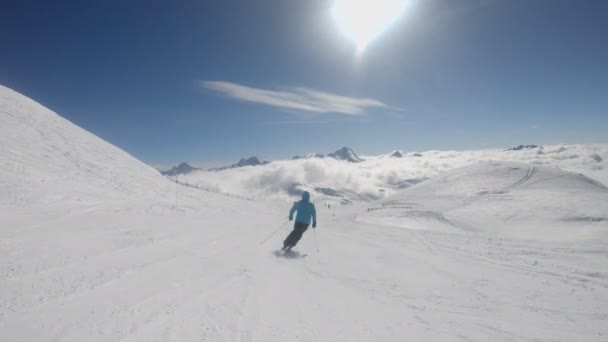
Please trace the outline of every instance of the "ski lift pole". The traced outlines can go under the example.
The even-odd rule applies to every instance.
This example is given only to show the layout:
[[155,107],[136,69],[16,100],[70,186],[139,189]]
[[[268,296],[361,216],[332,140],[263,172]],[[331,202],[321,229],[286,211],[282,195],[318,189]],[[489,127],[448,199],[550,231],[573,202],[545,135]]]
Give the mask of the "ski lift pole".
[[282,229],[289,221],[290,220],[288,220],[284,222],[279,228],[272,232],[272,233],[259,243],[259,245],[261,245],[265,243],[267,241]]

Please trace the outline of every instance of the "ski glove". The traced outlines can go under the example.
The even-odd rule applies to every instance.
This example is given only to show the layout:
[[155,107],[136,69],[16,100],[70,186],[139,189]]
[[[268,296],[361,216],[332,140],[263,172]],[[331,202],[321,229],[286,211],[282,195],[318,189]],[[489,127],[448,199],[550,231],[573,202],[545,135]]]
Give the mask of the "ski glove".
[[316,222],[313,222],[312,227],[315,228],[316,228]]
[[292,221],[293,219],[293,217],[291,216],[289,216],[289,221]]

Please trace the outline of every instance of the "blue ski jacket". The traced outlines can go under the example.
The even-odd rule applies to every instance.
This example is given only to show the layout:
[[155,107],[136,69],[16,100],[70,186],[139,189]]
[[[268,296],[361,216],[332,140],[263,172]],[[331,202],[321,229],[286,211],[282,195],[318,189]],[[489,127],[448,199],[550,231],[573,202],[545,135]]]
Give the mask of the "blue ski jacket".
[[305,191],[302,195],[302,199],[294,204],[289,213],[290,220],[293,219],[294,212],[297,212],[296,218],[296,222],[307,224],[307,225],[311,223],[311,218],[314,225],[316,225],[316,212],[314,204],[310,202],[310,194]]

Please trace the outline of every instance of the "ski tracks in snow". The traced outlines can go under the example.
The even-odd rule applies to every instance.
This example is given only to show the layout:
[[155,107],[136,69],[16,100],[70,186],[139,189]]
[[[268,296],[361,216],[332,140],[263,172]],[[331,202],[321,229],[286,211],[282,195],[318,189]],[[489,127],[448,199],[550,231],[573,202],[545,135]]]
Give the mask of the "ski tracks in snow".
[[[328,269],[337,270],[330,274],[320,270],[309,270],[321,278],[330,280],[357,291],[363,296],[376,300],[376,305],[397,306],[397,311],[408,323],[408,333],[412,336],[419,334],[434,341],[473,340],[519,341],[534,340],[548,340],[565,341],[573,340],[596,341],[599,336],[607,336],[608,330],[604,323],[608,318],[608,274],[592,271],[604,269],[608,264],[606,251],[582,245],[557,245],[552,242],[539,242],[510,239],[494,239],[473,234],[407,230],[403,228],[351,223],[347,226],[339,226],[326,234],[326,241],[332,236],[341,243],[330,251],[337,257],[351,254],[354,267],[341,263],[330,262]],[[395,320],[389,320],[397,332],[402,328]],[[355,255],[366,255],[366,262],[358,260]]]
[[[517,341],[522,340],[593,341],[606,334],[608,275],[604,271],[608,255],[603,249],[595,250],[582,246],[565,246],[510,239],[489,239],[475,234],[422,231],[354,222],[355,214],[352,208],[320,226],[318,232],[322,253],[314,252],[312,232],[307,232],[296,249],[307,258],[276,257],[271,251],[290,230],[286,229],[261,246],[255,243],[265,232],[251,228],[272,220],[271,215],[249,215],[212,222],[204,221],[205,217],[183,215],[178,228],[160,221],[150,230],[128,229],[130,236],[115,232],[120,240],[105,239],[98,229],[88,234],[74,234],[72,243],[89,243],[91,239],[104,244],[65,263],[63,258],[47,260],[27,259],[28,255],[18,253],[28,267],[3,280],[3,286],[10,284],[12,296],[0,296],[0,339],[53,339],[71,341],[86,339],[90,341],[233,341],[237,342],[310,341],[455,341]],[[256,222],[243,222],[253,217]]]
[[502,189],[503,190],[509,190],[518,187],[522,185],[528,181],[533,177],[537,170],[535,166],[533,164],[529,164],[528,168],[526,172],[523,177],[516,182]]

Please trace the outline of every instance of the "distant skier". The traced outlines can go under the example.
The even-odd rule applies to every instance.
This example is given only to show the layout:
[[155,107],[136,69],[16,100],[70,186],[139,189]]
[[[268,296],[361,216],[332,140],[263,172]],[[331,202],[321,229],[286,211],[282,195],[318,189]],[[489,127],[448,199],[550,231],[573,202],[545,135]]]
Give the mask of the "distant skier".
[[293,216],[294,212],[297,212],[296,218],[293,231],[288,236],[283,243],[283,249],[289,250],[296,245],[310,225],[312,218],[312,227],[316,229],[316,212],[314,204],[310,202],[310,194],[306,190],[302,195],[302,199],[294,204],[289,213],[289,221],[293,220]]

